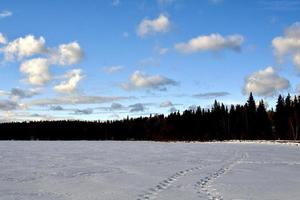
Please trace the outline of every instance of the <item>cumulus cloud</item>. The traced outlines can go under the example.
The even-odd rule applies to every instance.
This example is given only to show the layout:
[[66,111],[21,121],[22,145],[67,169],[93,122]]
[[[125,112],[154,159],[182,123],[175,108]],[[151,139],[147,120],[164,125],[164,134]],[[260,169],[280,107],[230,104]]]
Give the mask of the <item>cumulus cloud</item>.
[[145,108],[144,104],[140,103],[137,103],[129,106],[130,110],[130,112],[141,112],[145,111],[146,108]]
[[160,106],[161,107],[172,107],[173,105],[174,104],[170,101],[165,101],[161,103]]
[[[42,36],[38,38],[32,35],[26,35],[28,36],[18,38],[8,43],[7,45],[0,49],[4,54],[6,60],[11,61],[15,59],[20,60],[24,58],[32,56],[38,54],[43,54],[47,56],[50,64],[55,64],[63,66],[75,64],[79,62],[83,57],[83,52],[80,46],[77,42],[73,42],[66,44],[62,44],[55,48],[46,48],[45,44],[45,40]],[[0,44],[6,44],[7,40],[1,32],[0,35]]]
[[177,82],[173,80],[160,75],[156,75],[152,76],[139,71],[135,71],[131,76],[129,82],[125,83],[122,84],[121,87],[126,90],[136,89],[140,89],[142,88],[147,89],[166,90],[166,87],[170,85],[174,85],[173,86],[178,84]]
[[36,38],[32,35],[26,35],[28,36],[18,38],[10,42],[4,47],[1,50],[4,54],[6,60],[13,60],[16,58],[20,60],[21,59],[27,57],[29,57],[35,54],[41,54],[46,52],[45,43],[45,39],[42,37]]
[[66,44],[62,44],[56,49],[51,49],[50,52],[51,56],[50,57],[51,62],[54,64],[62,65],[63,66],[75,64],[79,62],[83,57],[83,52],[80,46],[77,42],[73,42]]
[[143,37],[147,35],[151,35],[157,33],[164,33],[169,31],[171,26],[168,17],[163,14],[160,14],[158,18],[152,20],[146,19],[142,20],[138,26],[137,31],[138,36]]
[[4,10],[0,12],[0,18],[4,18],[12,16],[14,14],[12,12],[7,10]]
[[242,43],[243,43],[244,39],[244,37],[240,35],[230,35],[226,37],[223,36],[217,33],[213,33],[215,34],[206,35],[202,35],[195,38],[190,39],[188,42],[179,43],[175,45],[175,50],[176,48],[179,52],[186,53],[191,53],[205,51],[219,51],[225,49],[229,49],[235,51],[240,51]]
[[[12,41],[7,43],[6,39],[1,32],[0,34],[0,44],[7,44],[0,49],[0,50],[4,55],[5,60],[9,61],[22,60],[20,67],[20,71],[27,76],[26,82],[33,85],[37,85],[41,86],[45,84],[51,80],[51,75],[49,71],[49,66],[55,64],[64,66],[65,65],[71,65],[77,63],[81,60],[83,56],[83,52],[81,48],[77,42],[73,42],[68,44],[62,44],[55,48],[46,48],[45,44],[45,40],[42,36],[38,38],[32,35],[27,35],[27,36],[18,38]],[[74,70],[64,76],[70,80],[64,81],[60,84],[55,87],[56,90],[62,92],[67,92],[75,90],[78,82],[82,77],[78,70]],[[41,54],[45,57],[34,58],[24,61],[22,59],[37,55],[41,55]]]
[[86,109],[76,109],[74,112],[74,114],[81,115],[88,115],[93,113],[93,109],[88,108]]
[[226,96],[231,95],[227,92],[210,92],[206,93],[201,93],[193,95],[193,97],[198,98],[210,99],[215,98]]
[[[77,63],[81,60],[83,56],[83,52],[81,48],[77,42],[73,42],[66,44],[62,44],[55,48],[47,48],[45,45],[45,39],[42,37],[36,37],[32,35],[28,35],[24,37],[20,37],[12,41],[8,42],[4,35],[0,32],[0,43],[4,46],[0,48],[0,52],[4,54],[5,61],[22,61],[20,67],[20,71],[28,77],[25,79],[29,84],[41,86],[45,84],[51,80],[51,75],[49,71],[49,66],[54,64],[63,66],[67,65],[71,65]],[[56,91],[66,92],[73,91],[76,87],[78,82],[82,77],[79,72],[75,70],[66,75],[65,74],[65,78],[69,78],[69,80],[63,82],[55,87]],[[24,61],[25,58],[31,57],[37,55],[45,57],[33,58]]]
[[117,66],[107,66],[102,68],[104,72],[105,72],[109,74],[111,74],[119,72],[123,70],[124,68],[124,67],[120,65],[115,65]]
[[70,93],[75,91],[80,80],[84,77],[80,69],[74,69],[68,72],[64,75],[64,79],[65,78],[69,80],[63,81],[59,84],[55,86],[54,85],[54,90],[58,92],[65,93]]
[[285,30],[284,36],[275,37],[272,41],[272,47],[273,45],[275,55],[280,62],[282,62],[283,61],[285,56],[291,56],[293,59],[293,61],[298,70],[300,70],[300,22],[296,22]]
[[246,78],[243,90],[244,94],[248,94],[252,92],[257,95],[262,96],[272,96],[278,92],[278,91],[286,89],[290,87],[290,84],[288,80],[278,75],[278,74],[274,68],[271,66],[257,72],[255,72]]
[[51,79],[51,75],[48,68],[49,68],[49,64],[47,59],[43,58],[33,58],[35,59],[28,60],[22,63],[20,67],[20,71],[28,76],[26,80],[27,80],[27,82],[33,85],[38,85],[40,86],[45,84]]
[[0,34],[0,44],[6,44],[7,42],[7,40],[5,36],[1,33]]

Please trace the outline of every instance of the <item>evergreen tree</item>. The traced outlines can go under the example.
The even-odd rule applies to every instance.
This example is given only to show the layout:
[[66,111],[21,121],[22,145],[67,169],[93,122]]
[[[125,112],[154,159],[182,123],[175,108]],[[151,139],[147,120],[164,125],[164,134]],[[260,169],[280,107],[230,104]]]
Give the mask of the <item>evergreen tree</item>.
[[211,109],[203,109],[199,107],[195,110],[186,110],[182,114],[178,111],[167,115],[151,115],[147,117],[130,118],[128,117],[122,120],[92,121],[49,121],[0,123],[0,139],[5,140],[15,139],[22,140],[38,139],[43,140],[131,140],[157,140],[161,141],[174,140],[198,140],[202,141],[213,140],[240,139],[286,139],[291,140],[300,139],[299,129],[300,127],[300,96],[296,97],[292,100],[290,94],[285,98],[279,95],[277,102],[275,111],[271,110],[267,111],[263,100],[260,101],[257,108],[251,92],[245,105],[231,105],[229,110],[224,104],[215,101]]
[[276,130],[276,139],[286,139],[286,132],[288,128],[286,121],[288,121],[284,118],[288,117],[286,115],[285,106],[285,102],[284,98],[280,95],[279,95],[276,106],[276,110],[274,116],[274,123]]
[[246,120],[247,134],[246,139],[253,139],[257,138],[257,129],[255,121],[256,121],[256,106],[254,98],[252,93],[251,91],[249,97],[245,106],[246,110]]
[[263,139],[267,140],[274,139],[272,133],[272,125],[266,110],[265,105],[263,100],[262,99],[259,103],[257,110],[257,124],[258,134],[256,139]]
[[247,102],[246,106],[247,104],[247,111],[250,113],[255,113],[256,111],[256,104],[252,93],[251,91],[248,99]]

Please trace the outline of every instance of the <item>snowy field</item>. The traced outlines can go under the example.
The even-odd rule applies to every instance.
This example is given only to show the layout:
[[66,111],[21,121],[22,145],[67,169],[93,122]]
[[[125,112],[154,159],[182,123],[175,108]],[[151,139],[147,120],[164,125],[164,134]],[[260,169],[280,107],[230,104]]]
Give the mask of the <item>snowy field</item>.
[[0,200],[108,200],[131,199],[135,200],[156,199],[172,200],[223,199],[300,199],[300,146],[284,144],[264,143],[173,143],[150,142],[78,141],[74,142],[62,141],[55,142],[37,141],[0,141]]

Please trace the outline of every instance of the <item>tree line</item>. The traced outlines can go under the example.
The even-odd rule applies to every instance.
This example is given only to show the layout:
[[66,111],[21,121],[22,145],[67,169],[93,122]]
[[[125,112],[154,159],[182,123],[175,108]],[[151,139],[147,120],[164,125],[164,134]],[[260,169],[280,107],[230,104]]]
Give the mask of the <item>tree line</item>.
[[12,122],[0,124],[0,139],[5,140],[110,140],[143,140],[166,141],[196,141],[227,140],[300,140],[299,130],[300,124],[300,96],[292,98],[289,94],[285,97],[279,95],[276,106],[275,111],[272,109],[267,111],[264,101],[260,100],[257,106],[251,92],[248,99],[244,105],[236,105],[226,106],[222,103],[215,101],[213,105],[210,109],[204,109],[199,106],[194,110],[186,110],[182,113],[178,112],[174,112],[166,116],[161,114],[147,117],[127,118],[122,120],[94,121],[77,121],[71,120],[49,121]]

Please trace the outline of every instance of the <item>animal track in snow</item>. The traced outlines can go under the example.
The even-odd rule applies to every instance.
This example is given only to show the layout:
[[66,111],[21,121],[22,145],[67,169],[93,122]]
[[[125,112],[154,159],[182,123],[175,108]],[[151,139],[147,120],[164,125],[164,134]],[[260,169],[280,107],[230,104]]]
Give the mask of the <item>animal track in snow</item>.
[[172,175],[161,181],[155,186],[149,189],[143,193],[139,195],[138,196],[137,200],[145,200],[156,199],[160,192],[161,192],[167,189],[179,179],[185,176],[189,173],[191,173],[197,170],[203,169],[204,165],[201,165],[201,166],[189,168],[189,169],[182,170],[177,172]]
[[234,166],[238,164],[248,156],[245,154],[241,154],[243,155],[239,158],[237,158],[234,155],[235,159],[217,170],[215,172],[211,173],[203,178],[200,179],[200,181],[196,182],[195,187],[196,190],[198,190],[199,197],[205,197],[209,199],[210,200],[223,200],[223,198],[221,194],[214,188],[213,188],[212,184],[214,181],[216,179],[230,171],[231,171]]

